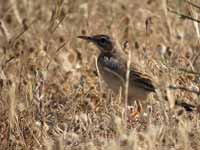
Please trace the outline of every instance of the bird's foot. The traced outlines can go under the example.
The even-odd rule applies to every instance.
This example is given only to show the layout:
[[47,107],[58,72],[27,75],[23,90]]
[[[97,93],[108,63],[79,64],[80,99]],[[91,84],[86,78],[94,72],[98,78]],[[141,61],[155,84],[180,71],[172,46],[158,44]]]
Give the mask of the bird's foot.
[[138,119],[140,117],[142,110],[139,106],[136,111],[134,107],[135,106],[128,106],[128,110],[129,114],[128,112],[128,118],[132,120],[133,119]]

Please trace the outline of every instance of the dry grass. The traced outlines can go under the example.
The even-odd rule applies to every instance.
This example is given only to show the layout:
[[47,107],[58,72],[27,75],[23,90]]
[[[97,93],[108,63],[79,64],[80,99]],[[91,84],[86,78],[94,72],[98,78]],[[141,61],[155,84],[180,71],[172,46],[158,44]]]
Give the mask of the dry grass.
[[[118,0],[114,1],[96,0],[59,0],[55,1],[49,0],[43,1],[9,0],[0,2],[0,90],[0,149],[58,149],[63,150],[84,149],[95,150],[99,149],[106,150],[120,150],[125,149],[129,150],[152,149],[172,150],[177,149],[200,149],[199,107],[192,112],[186,112],[180,107],[174,105],[176,100],[199,106],[200,73],[199,31],[198,24],[189,20],[180,18],[176,15],[168,12],[167,7],[198,18],[200,10],[182,1],[169,0],[167,5],[165,0],[133,0]],[[114,94],[106,88],[99,78],[95,66],[95,57],[98,53],[97,49],[91,45],[76,39],[76,36],[85,34],[89,35],[103,33],[111,35],[116,39],[119,45],[123,45],[124,41],[129,41],[129,47],[132,51],[132,62],[140,63],[146,72],[155,77],[163,98],[168,98],[168,102],[164,102],[155,94],[148,97],[146,113],[138,118],[130,118],[127,123],[128,129],[124,128],[122,109],[123,111],[122,99]],[[165,87],[169,85],[175,85],[198,91],[194,93],[183,90],[171,90]],[[200,2],[194,0],[198,5]]]

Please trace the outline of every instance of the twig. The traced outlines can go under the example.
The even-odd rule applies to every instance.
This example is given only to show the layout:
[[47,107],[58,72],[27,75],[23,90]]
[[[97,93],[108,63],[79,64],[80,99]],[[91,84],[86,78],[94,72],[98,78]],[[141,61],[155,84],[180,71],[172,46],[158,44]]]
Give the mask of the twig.
[[170,8],[168,8],[168,11],[177,15],[181,17],[181,18],[188,19],[194,21],[198,23],[200,23],[200,20],[198,20],[192,17],[186,15],[178,12]]
[[4,22],[2,21],[4,20],[0,20],[0,29],[2,33],[3,34],[7,41],[9,41],[10,37],[10,34]]
[[167,88],[174,90],[178,90],[177,89],[189,92],[194,93],[198,95],[200,95],[200,91],[190,89],[186,87],[181,86],[177,86],[171,85]]
[[26,28],[23,28],[22,31],[21,31],[14,37],[10,39],[10,43],[9,41],[11,48],[17,39],[18,40],[30,27],[35,23],[37,23],[35,22],[39,19],[36,18],[33,20],[32,21],[28,26],[27,24]]
[[[57,55],[62,49],[62,47],[63,49],[66,44],[66,42],[65,42],[60,46],[58,47],[53,58],[54,59]],[[52,61],[52,59],[50,62],[49,60],[49,64],[48,62],[46,69],[47,67],[47,71],[49,67]],[[47,56],[47,57],[51,58],[48,56]]]
[[[127,116],[128,112],[127,114],[128,108],[128,97],[129,83],[130,70],[131,60],[131,51],[132,50],[128,49],[128,54],[127,67],[126,76],[125,91],[125,107],[124,120],[126,130],[127,128]],[[127,46],[128,48],[128,45]]]
[[62,45],[58,47],[56,51],[56,55],[66,44],[66,42],[62,43],[64,44],[60,44]]
[[52,29],[51,33],[54,33],[59,26],[64,20],[66,17],[66,13],[59,21],[55,26],[54,29]]
[[186,4],[187,3],[196,8],[200,9],[200,6],[199,6],[196,4],[187,0],[186,0]]
[[200,52],[197,53],[199,54],[197,54],[192,62],[193,66],[194,65],[200,56]]
[[200,75],[200,72],[196,72],[191,70],[183,69],[185,68],[181,68],[177,70],[181,71],[192,74],[199,75]]

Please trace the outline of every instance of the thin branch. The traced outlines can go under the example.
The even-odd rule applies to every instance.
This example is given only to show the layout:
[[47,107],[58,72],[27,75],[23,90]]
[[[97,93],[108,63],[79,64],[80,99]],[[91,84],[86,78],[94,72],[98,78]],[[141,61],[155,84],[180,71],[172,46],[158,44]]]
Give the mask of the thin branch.
[[9,43],[11,47],[12,47],[16,40],[17,40],[26,32],[27,32],[30,27],[34,24],[35,24],[38,19],[37,18],[33,20],[32,21],[28,26],[27,24],[26,28],[23,28],[17,35],[12,38],[11,38]]
[[[55,54],[53,58],[54,59],[57,55],[64,47],[66,44],[66,42],[65,42],[60,46],[59,46],[55,52]],[[48,62],[46,69],[47,67],[47,71],[52,61],[50,60],[49,63]],[[46,56],[49,58],[50,59],[50,56]]]
[[194,21],[198,23],[200,23],[200,20],[198,20],[194,18],[184,14],[178,12],[170,8],[168,8],[168,11],[177,15],[181,17],[181,18],[188,19],[192,21]]
[[51,33],[54,33],[59,26],[64,20],[66,17],[66,13],[59,21],[55,26],[54,29],[52,29]]
[[[128,53],[127,68],[126,75],[125,90],[125,108],[124,119],[124,123],[127,130],[127,116],[128,112],[127,114],[128,110],[128,98],[129,84],[130,69],[131,61],[131,51],[129,47],[128,49]],[[128,48],[128,45],[127,46]]]
[[181,71],[192,74],[196,75],[200,75],[200,72],[196,72],[191,70],[183,69],[185,68],[180,68],[179,71]]
[[193,90],[186,87],[181,86],[177,86],[171,85],[167,88],[174,90],[181,90],[189,92],[194,93],[198,95],[200,95],[200,91],[196,90]]
[[66,43],[65,41],[62,45],[57,48],[56,53],[60,52],[60,51],[66,44]]
[[192,63],[194,65],[200,56],[200,52],[198,52],[198,53],[195,57]]
[[196,4],[187,0],[186,0],[186,4],[187,3],[196,8],[200,9],[200,6],[199,6]]

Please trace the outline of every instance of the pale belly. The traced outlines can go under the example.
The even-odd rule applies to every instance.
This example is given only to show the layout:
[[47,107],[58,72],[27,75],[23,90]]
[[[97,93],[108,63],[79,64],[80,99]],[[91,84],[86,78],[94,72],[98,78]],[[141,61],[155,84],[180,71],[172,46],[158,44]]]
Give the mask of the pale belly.
[[[107,85],[114,93],[119,94],[120,88],[122,88],[122,95],[124,98],[125,89],[124,87],[125,83],[125,79],[124,79],[120,77],[116,74],[109,70],[104,68],[99,64],[98,63],[98,67],[101,77]],[[147,97],[149,93],[150,92],[147,92],[143,89],[139,88],[135,86],[134,87],[134,83],[129,83],[128,96],[128,104],[131,105],[134,103],[134,100],[145,100]]]
[[124,81],[122,80],[114,74],[113,74],[108,71],[104,70],[100,67],[99,66],[99,70],[101,77],[103,80],[112,91],[117,94],[120,92],[120,88],[124,89],[124,83],[123,83]]

